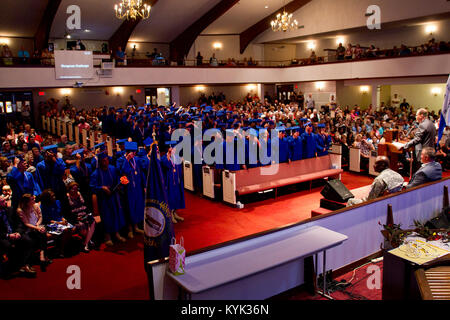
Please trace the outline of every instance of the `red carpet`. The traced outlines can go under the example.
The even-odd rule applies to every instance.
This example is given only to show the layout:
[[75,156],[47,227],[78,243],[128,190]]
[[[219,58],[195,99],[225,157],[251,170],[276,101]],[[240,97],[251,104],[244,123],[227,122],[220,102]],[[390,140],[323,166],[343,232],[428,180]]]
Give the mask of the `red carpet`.
[[[138,237],[122,245],[117,245],[106,249],[102,246],[101,250],[64,259],[57,259],[48,268],[46,273],[39,272],[36,279],[17,278],[10,280],[0,280],[0,299],[148,299],[147,281],[143,266],[142,237]],[[272,199],[246,204],[244,209],[236,209],[219,202],[215,202],[186,192],[186,209],[178,211],[186,220],[175,225],[175,231],[178,238],[183,235],[186,249],[190,251],[288,224],[304,220],[310,217],[311,210],[319,207],[320,192],[323,185],[318,186],[310,190],[279,196],[276,200]],[[345,172],[342,176],[342,182],[350,189],[358,188],[371,183],[373,178]],[[68,290],[65,282],[69,276],[66,271],[69,265],[78,265],[81,270],[81,290]]]

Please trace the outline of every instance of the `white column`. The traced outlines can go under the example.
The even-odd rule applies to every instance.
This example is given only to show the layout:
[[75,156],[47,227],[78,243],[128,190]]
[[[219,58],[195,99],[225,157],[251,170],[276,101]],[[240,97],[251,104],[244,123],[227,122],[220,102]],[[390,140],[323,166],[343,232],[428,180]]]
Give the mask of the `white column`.
[[172,103],[176,103],[178,107],[180,104],[180,87],[178,86],[172,86],[171,89],[171,99]]
[[372,96],[371,103],[375,111],[379,109],[381,97],[380,99],[380,93],[381,87],[378,85],[372,85]]

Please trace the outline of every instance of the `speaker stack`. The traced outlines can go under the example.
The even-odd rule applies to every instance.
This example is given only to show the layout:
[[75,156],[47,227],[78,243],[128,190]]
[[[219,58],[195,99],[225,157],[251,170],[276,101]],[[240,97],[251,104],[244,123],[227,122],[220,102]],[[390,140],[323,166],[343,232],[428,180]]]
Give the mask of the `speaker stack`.
[[346,203],[350,198],[354,198],[354,196],[345,186],[340,180],[335,179],[333,180],[328,180],[327,183],[320,193],[325,197],[320,200],[320,207],[330,210],[337,210],[346,207]]

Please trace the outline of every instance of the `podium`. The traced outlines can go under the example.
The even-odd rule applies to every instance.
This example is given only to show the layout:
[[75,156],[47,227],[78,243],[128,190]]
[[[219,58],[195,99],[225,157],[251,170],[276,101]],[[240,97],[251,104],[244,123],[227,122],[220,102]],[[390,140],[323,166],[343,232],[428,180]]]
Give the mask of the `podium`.
[[388,130],[384,132],[385,143],[378,143],[378,156],[385,156],[389,158],[390,162],[390,169],[396,171],[400,170],[398,165],[400,157],[403,155],[403,151],[400,151],[394,144],[395,141],[398,140],[398,132],[397,128],[392,130]]

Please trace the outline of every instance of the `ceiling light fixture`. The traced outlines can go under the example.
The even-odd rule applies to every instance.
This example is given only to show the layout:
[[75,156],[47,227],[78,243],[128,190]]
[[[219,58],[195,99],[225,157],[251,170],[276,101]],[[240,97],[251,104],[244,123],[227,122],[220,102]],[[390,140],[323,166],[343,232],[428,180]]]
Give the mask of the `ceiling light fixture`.
[[139,18],[146,19],[149,17],[151,6],[146,4],[143,4],[142,0],[122,0],[119,5],[116,4],[114,8],[115,10],[116,17],[120,19],[135,19]]
[[285,5],[282,12],[284,13],[278,13],[276,17],[276,19],[271,21],[271,25],[272,29],[274,32],[281,31],[285,32],[289,30],[294,30],[299,28],[297,20],[295,20],[291,21],[293,16],[293,14],[292,13],[288,14],[285,9]]

